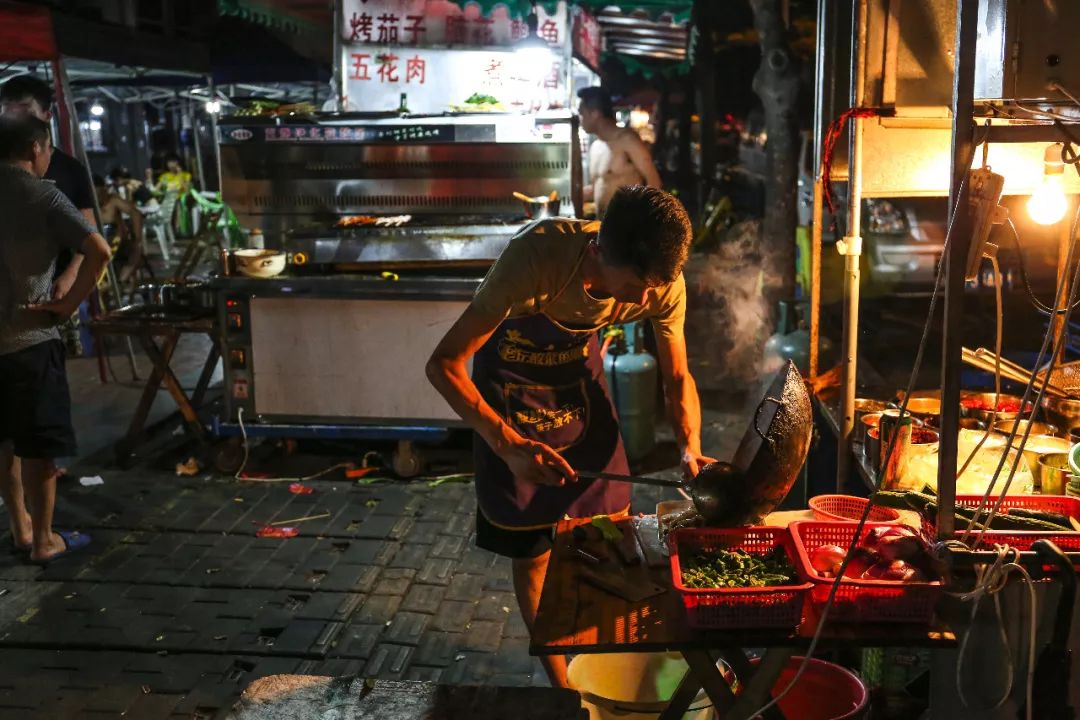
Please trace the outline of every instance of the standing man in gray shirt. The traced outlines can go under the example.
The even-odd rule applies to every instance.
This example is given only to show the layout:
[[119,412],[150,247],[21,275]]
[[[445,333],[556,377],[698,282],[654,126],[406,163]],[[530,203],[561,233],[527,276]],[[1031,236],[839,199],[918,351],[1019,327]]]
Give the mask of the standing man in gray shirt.
[[[70,416],[70,400],[65,369],[65,354],[56,325],[71,314],[92,291],[110,256],[108,244],[55,186],[42,180],[49,166],[52,148],[48,124],[34,117],[16,119],[0,116],[0,219],[0,315],[0,425],[0,495],[8,512],[16,548],[29,550],[31,560],[42,564],[84,547],[91,539],[85,534],[52,530],[56,483],[55,458],[75,454],[75,439]],[[84,258],[68,290],[54,299],[53,282],[57,257],[63,249],[81,252]],[[21,478],[13,470],[15,456],[21,459]]]

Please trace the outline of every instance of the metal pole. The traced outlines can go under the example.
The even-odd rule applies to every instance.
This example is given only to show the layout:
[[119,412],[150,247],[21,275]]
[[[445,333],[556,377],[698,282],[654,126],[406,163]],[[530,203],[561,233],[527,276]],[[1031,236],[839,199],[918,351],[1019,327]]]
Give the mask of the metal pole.
[[816,179],[814,185],[811,236],[811,245],[810,262],[811,266],[810,311],[809,327],[810,337],[808,369],[810,379],[816,378],[819,373],[820,305],[821,297],[821,287],[822,228],[823,216],[823,185],[820,175]]
[[343,113],[347,108],[346,85],[346,76],[343,52],[342,30],[343,26],[343,0],[333,0],[333,75],[333,79],[338,111]]
[[[847,236],[837,244],[845,259],[842,355],[842,413],[838,443],[837,491],[844,492],[853,460],[851,448],[854,425],[854,404],[856,392],[859,312],[861,240],[861,204],[862,200],[861,171],[863,138],[861,118],[852,118],[849,127],[848,215]],[[853,42],[851,58],[851,106],[857,108],[863,105],[865,94],[865,57],[868,17],[868,0],[855,0],[855,11],[853,15]]]
[[[219,194],[223,191],[222,177],[222,166],[218,126],[218,113],[210,113],[210,128],[216,168],[217,186]],[[208,77],[208,82],[210,98],[217,99],[216,85],[212,77]]]
[[[57,57],[54,63],[56,76],[59,82],[63,102],[66,107],[73,152],[82,164],[87,173],[87,180],[93,185],[92,173],[78,122],[78,118],[62,58]],[[123,303],[112,257],[106,265],[107,282],[117,308],[122,307]],[[131,338],[126,336],[127,351],[133,380],[140,380]],[[97,229],[99,233],[103,230],[100,207],[95,192],[91,194],[93,212]]]
[[203,155],[202,154],[195,101],[189,100],[187,108],[188,119],[191,126],[195,156],[197,175],[199,182],[199,186],[201,190],[206,190],[206,179],[204,169]]
[[953,88],[952,171],[950,194],[950,207],[955,217],[950,219],[949,247],[947,255],[943,333],[941,427],[938,463],[938,538],[947,539],[953,536],[959,424],[962,334],[961,329],[964,311],[965,268],[969,249],[972,223],[963,181],[969,169],[974,150],[973,96],[979,0],[958,0],[957,9]]
[[[1064,219],[1058,223],[1059,234],[1058,239],[1057,282],[1057,297],[1069,298],[1070,277],[1069,270],[1066,266],[1069,248],[1071,241],[1072,223],[1070,219],[1075,212],[1076,200],[1073,196],[1068,196],[1069,206]],[[1060,337],[1068,331],[1062,314],[1054,314],[1052,321],[1054,329],[1054,342],[1059,352],[1052,359],[1055,367],[1063,363],[1066,349],[1065,343],[1060,342]]]
[[826,49],[828,17],[828,0],[818,0],[814,99],[813,154],[812,159],[814,170],[813,212],[811,222],[811,273],[809,329],[810,335],[809,358],[809,378],[816,378],[819,372],[820,298],[823,204],[821,166],[821,148],[823,140],[825,117],[824,97],[825,93]]

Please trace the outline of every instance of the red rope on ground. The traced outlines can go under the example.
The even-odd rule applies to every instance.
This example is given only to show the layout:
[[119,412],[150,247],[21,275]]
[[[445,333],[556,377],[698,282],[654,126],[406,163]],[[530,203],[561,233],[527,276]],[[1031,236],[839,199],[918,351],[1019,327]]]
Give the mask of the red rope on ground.
[[830,227],[834,232],[836,228],[836,214],[835,199],[832,188],[831,169],[835,147],[849,120],[853,118],[866,118],[879,116],[883,111],[879,108],[848,108],[834,122],[830,124],[824,136],[821,169],[821,174],[823,186],[823,198],[830,215]]

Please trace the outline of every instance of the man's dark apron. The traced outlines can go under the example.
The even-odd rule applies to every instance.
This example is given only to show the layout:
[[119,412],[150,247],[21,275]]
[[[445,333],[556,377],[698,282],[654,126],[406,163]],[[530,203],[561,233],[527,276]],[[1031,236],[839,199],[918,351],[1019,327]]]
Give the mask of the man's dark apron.
[[[614,408],[609,396],[595,330],[571,330],[540,314],[504,320],[474,357],[472,378],[484,398],[522,437],[543,442],[558,451],[575,470],[628,473],[628,465]],[[477,494],[481,511],[492,524],[511,529],[534,529],[552,526],[565,516],[580,517],[625,512],[630,506],[630,485],[620,482],[578,480],[560,487],[541,486],[515,478],[504,463],[479,436],[474,443]]]

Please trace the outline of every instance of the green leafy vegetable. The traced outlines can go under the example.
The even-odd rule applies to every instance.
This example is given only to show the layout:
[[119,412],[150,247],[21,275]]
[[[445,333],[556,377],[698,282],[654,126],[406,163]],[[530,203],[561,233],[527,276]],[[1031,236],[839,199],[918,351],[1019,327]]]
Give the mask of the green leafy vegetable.
[[697,589],[762,587],[797,584],[795,572],[782,547],[778,546],[763,555],[752,555],[741,549],[732,551],[722,550],[694,553],[685,557],[682,563],[682,580],[685,587]]
[[479,93],[475,93],[465,101],[466,104],[489,105],[495,105],[499,103],[498,99],[492,96]]

